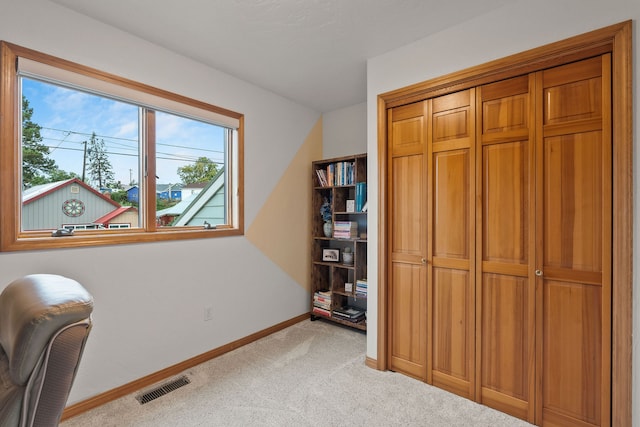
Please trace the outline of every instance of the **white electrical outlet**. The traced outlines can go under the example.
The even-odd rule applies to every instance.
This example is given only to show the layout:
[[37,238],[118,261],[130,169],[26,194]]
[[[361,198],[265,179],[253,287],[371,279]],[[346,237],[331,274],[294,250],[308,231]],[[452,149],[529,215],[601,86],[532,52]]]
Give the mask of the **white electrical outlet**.
[[208,321],[212,320],[213,316],[213,307],[208,306],[210,307],[204,307],[204,321]]

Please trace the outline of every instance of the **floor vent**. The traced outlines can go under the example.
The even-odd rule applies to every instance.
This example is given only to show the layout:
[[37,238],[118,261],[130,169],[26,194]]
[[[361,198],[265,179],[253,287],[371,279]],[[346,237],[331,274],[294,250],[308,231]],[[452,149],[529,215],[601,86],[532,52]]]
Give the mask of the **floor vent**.
[[183,376],[164,384],[152,390],[140,395],[136,397],[140,404],[144,404],[154,400],[169,393],[190,383],[190,380],[186,376]]

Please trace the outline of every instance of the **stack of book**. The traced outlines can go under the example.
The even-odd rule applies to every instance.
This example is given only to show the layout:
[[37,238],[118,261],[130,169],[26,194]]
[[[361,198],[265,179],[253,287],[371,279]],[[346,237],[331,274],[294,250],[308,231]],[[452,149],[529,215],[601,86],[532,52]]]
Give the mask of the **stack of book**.
[[335,309],[333,312],[333,317],[355,323],[359,322],[365,319],[366,315],[366,311],[358,308],[352,307],[344,307],[339,309]]
[[362,297],[366,298],[367,296],[367,291],[368,289],[367,284],[367,280],[365,279],[358,279],[356,282],[356,286],[355,293],[356,297]]
[[331,313],[331,291],[318,291],[314,293],[313,306],[312,313],[318,315],[330,317]]
[[339,239],[350,239],[357,238],[358,234],[358,225],[356,221],[335,221],[333,227],[333,237]]

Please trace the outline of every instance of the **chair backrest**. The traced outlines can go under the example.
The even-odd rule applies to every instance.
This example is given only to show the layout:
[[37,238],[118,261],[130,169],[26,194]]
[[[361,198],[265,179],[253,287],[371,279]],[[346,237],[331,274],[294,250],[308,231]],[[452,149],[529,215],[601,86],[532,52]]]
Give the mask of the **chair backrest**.
[[64,409],[91,326],[91,315],[93,308],[93,298],[77,281],[57,275],[37,274],[23,277],[9,284],[0,295],[0,381],[4,388],[0,393],[0,425],[8,427],[18,426],[40,427],[57,425]]

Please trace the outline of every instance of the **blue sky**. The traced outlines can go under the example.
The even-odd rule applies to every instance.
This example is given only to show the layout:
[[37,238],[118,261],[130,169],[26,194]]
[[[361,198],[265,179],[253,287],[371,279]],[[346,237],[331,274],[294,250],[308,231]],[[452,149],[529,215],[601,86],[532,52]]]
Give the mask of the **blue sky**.
[[[81,177],[84,152],[84,141],[89,141],[93,132],[104,142],[116,179],[127,186],[131,179],[139,183],[138,118],[138,107],[126,103],[39,81],[22,78],[22,89],[33,111],[32,121],[41,126],[42,143],[50,148],[50,156],[63,171],[74,172]],[[203,156],[219,162],[224,161],[223,146],[224,131],[220,127],[166,113],[156,113],[157,146],[156,151],[158,184],[176,183],[180,181],[176,171],[180,167],[192,163],[197,158]]]

